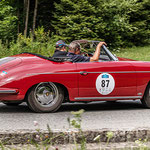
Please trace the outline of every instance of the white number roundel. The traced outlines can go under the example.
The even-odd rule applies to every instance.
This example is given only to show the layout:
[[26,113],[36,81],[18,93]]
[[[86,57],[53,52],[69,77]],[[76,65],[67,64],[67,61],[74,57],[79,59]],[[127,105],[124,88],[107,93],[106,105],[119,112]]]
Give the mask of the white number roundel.
[[115,86],[115,81],[112,75],[111,75],[107,73],[103,73],[99,75],[96,80],[96,88],[99,93],[103,95],[107,95],[111,93],[113,90]]

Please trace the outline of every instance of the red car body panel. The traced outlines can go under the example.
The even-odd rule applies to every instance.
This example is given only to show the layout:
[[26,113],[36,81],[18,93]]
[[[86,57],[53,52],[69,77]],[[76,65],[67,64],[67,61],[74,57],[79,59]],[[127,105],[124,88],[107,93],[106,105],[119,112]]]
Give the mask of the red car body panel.
[[[54,82],[59,83],[63,85],[67,88],[70,93],[71,97],[73,97],[78,93],[77,84],[77,74],[69,74],[66,72],[75,72],[76,70],[76,65],[70,62],[62,63],[64,62],[59,63],[54,62],[40,58],[35,56],[27,55],[24,54],[23,57],[19,55],[14,56],[12,56],[17,58],[16,61],[18,61],[18,58],[22,60],[22,63],[10,69],[5,69],[4,71],[8,72],[7,73],[3,78],[0,83],[0,87],[11,88],[15,88],[19,89],[19,93],[16,95],[8,95],[10,96],[4,94],[0,95],[0,99],[3,100],[20,100],[24,99],[25,95],[29,88],[33,87],[32,86],[41,82]],[[4,69],[3,65],[1,69]],[[11,78],[12,80],[9,79]],[[63,80],[66,79],[68,80]]]
[[137,60],[129,59],[130,58],[125,58],[117,57],[119,61],[135,61]]
[[[114,77],[115,81],[115,88],[112,93],[109,94],[109,96],[135,96],[136,94],[136,79],[135,77],[136,73],[124,73],[122,72],[130,71],[135,72],[134,68],[133,67],[130,63],[124,62],[115,62],[111,61],[113,62],[100,62],[82,63],[83,64],[78,63],[77,66],[77,67],[79,71],[82,70],[89,72],[89,74],[85,76],[79,75],[79,96],[84,97],[85,95],[90,96],[96,96],[96,97],[100,96],[100,93],[99,94],[95,87],[95,83],[97,78],[101,73],[105,73],[105,72],[110,74]],[[91,92],[87,93],[88,89]],[[106,96],[102,95],[101,96],[105,97]],[[128,83],[127,81],[128,79]]]
[[[123,97],[127,99],[131,99],[131,95],[135,99],[142,98],[147,85],[150,79],[150,62],[130,61],[117,61],[95,62],[82,63],[62,62],[55,62],[38,57],[31,54],[22,54],[16,55],[11,57],[15,59],[1,65],[0,68],[0,101],[11,100],[23,100],[28,90],[33,86],[41,82],[52,82],[61,84],[67,88],[69,95],[70,101],[83,101],[102,100],[106,100],[111,98],[111,100],[118,99],[122,99]],[[101,95],[96,89],[96,81],[98,76],[103,73],[108,73],[114,77],[115,83],[115,87],[113,91],[109,94],[105,95]],[[84,70],[86,73],[81,75]],[[10,91],[15,91],[12,93],[8,91]],[[6,90],[9,93],[5,93]]]

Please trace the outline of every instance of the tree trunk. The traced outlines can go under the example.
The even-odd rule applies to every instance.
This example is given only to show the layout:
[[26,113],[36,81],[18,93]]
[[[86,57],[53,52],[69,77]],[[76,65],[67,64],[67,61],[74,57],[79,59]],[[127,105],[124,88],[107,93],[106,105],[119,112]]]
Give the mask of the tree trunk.
[[18,23],[17,32],[19,35],[20,31],[20,15],[19,4],[19,0],[17,1],[18,5],[17,13]]
[[27,4],[27,0],[24,0],[23,15],[23,24],[25,24],[25,17]]
[[27,5],[25,6],[27,6],[26,10],[26,14],[25,25],[24,36],[26,37],[27,36],[28,26],[28,22],[29,14],[30,0],[27,0]]
[[34,34],[36,23],[37,11],[38,4],[38,0],[35,0],[35,6],[34,10],[33,23],[33,30],[32,28],[33,32],[33,37],[34,35]]

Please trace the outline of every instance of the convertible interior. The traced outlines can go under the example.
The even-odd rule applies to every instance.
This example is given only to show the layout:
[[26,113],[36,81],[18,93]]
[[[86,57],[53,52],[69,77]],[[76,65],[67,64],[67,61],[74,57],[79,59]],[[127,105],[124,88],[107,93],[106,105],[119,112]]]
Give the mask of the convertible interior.
[[[76,42],[80,44],[81,46],[81,55],[89,57],[92,57],[96,49],[97,44],[101,41],[97,41],[81,40],[76,40],[71,42]],[[118,59],[106,48],[107,47],[103,45],[101,49],[100,54],[99,61],[118,61]],[[71,61],[69,57],[57,57],[57,58],[55,57],[54,59],[62,61],[62,60],[67,61]],[[77,62],[80,63],[82,62]]]
[[[96,41],[80,40],[76,40],[72,42],[76,42],[80,43],[81,47],[81,51],[82,55],[90,57],[93,56],[94,51],[95,52],[97,44],[101,41]],[[99,61],[118,61],[118,59],[103,45],[101,49],[100,54]],[[26,53],[31,54],[39,57],[45,59],[56,62],[63,62],[68,61],[72,62],[71,61],[70,57],[48,57],[38,54],[26,52],[23,53]]]

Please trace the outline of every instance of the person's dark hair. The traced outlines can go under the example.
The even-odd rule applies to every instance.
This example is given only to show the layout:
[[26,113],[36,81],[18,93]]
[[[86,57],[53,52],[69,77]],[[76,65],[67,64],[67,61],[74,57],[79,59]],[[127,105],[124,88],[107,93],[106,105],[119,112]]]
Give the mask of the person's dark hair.
[[71,42],[69,45],[69,51],[70,51],[74,53],[75,53],[77,49],[81,49],[81,47],[79,43],[77,42]]

